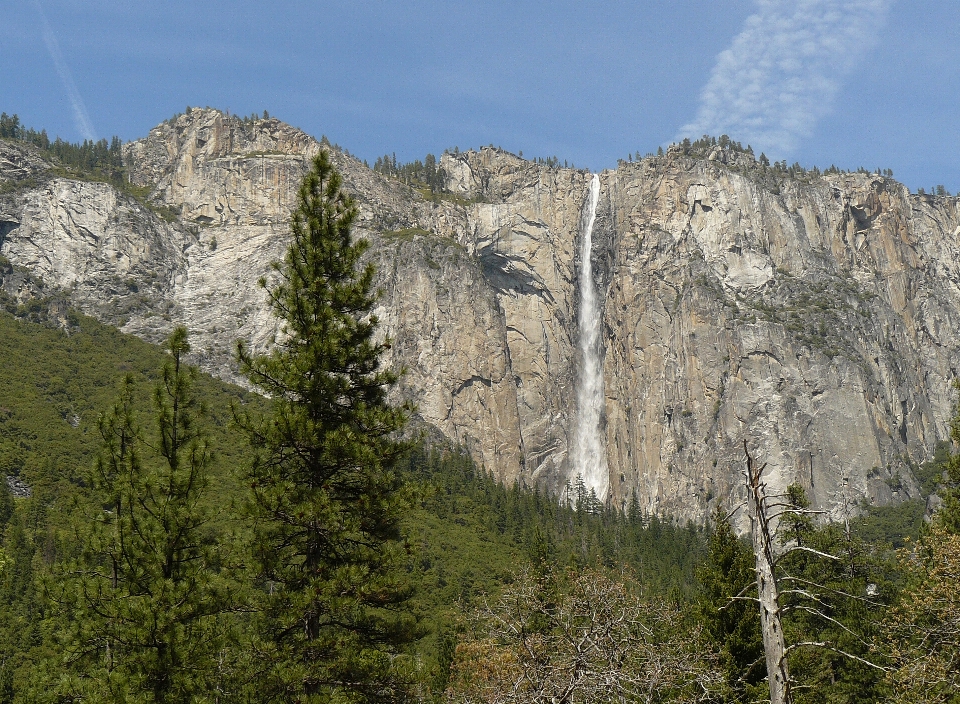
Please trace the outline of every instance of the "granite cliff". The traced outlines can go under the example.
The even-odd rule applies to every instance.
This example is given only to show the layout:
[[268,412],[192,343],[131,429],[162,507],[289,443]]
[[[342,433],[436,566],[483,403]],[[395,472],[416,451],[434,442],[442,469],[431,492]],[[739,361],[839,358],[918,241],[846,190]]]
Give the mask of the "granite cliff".
[[[728,148],[695,155],[674,147],[665,154],[602,172],[591,256],[602,320],[603,422],[611,501],[625,503],[635,491],[644,510],[702,520],[718,500],[734,506],[741,495],[742,442],[745,437],[766,464],[771,487],[800,482],[817,505],[839,514],[863,500],[883,504],[919,494],[908,460],[924,460],[947,434],[960,358],[960,216],[957,199],[912,195],[894,180],[873,174],[791,173],[758,165],[750,154]],[[373,172],[346,152],[329,148],[361,210],[358,234],[370,238],[383,294],[378,314],[393,342],[391,363],[406,369],[399,393],[416,401],[421,417],[464,446],[505,481],[538,482],[557,490],[578,471],[570,462],[576,416],[580,250],[590,173],[534,163],[494,148],[443,155],[447,192],[435,197]],[[243,121],[214,110],[193,109],[124,147],[130,189],[64,177],[26,146],[0,140],[0,253],[66,293],[77,307],[140,337],[159,341],[175,323],[189,326],[200,365],[228,379],[237,379],[231,352],[238,337],[266,350],[277,330],[256,281],[285,250],[289,212],[310,157],[325,144],[275,119]]]

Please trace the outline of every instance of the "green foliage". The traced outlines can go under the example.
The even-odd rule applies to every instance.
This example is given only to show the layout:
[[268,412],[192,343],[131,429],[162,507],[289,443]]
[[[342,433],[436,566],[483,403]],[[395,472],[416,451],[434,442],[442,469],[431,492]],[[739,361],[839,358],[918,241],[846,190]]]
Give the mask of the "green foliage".
[[873,547],[835,523],[816,529],[810,528],[802,531],[802,546],[833,556],[832,560],[806,551],[795,551],[780,561],[781,606],[785,614],[784,629],[788,644],[821,644],[798,647],[790,656],[790,673],[802,686],[795,689],[797,702],[874,702],[883,699],[886,692],[882,669],[868,665],[865,660],[882,667],[884,661],[870,648],[884,614],[897,595],[897,588],[892,578],[896,573],[892,553],[883,546]]
[[[13,498],[14,510],[2,535],[0,546],[6,564],[0,571],[0,703],[26,695],[36,664],[63,654],[52,638],[56,631],[45,619],[36,580],[60,562],[78,558],[75,512],[93,505],[86,493],[88,478],[102,444],[98,423],[99,413],[110,408],[121,376],[132,375],[136,414],[151,414],[151,391],[167,358],[161,349],[71,311],[62,317],[73,322],[65,329],[56,328],[58,317],[49,317],[42,307],[38,323],[0,311],[0,384],[4,390],[0,404],[0,475],[13,475],[33,489],[31,498]],[[231,425],[230,403],[259,404],[259,398],[202,374],[195,381],[196,394],[209,406],[204,425],[211,431],[210,446],[216,461],[210,467],[210,481],[217,489],[202,498],[208,507],[229,508],[241,491],[230,471],[245,453],[243,439]],[[208,530],[215,536],[230,527],[228,515],[216,515]]]
[[433,693],[441,692],[435,683],[446,681],[449,663],[443,658],[449,639],[458,640],[467,614],[509,586],[515,573],[528,563],[543,571],[554,569],[604,569],[613,574],[628,568],[640,581],[644,594],[686,603],[696,592],[694,573],[707,548],[704,530],[642,515],[635,499],[624,513],[592,505],[588,510],[589,493],[567,492],[564,502],[535,488],[503,485],[476,466],[468,454],[441,444],[415,446],[400,465],[407,481],[420,487],[418,500],[405,520],[405,531],[412,549],[408,570],[417,588],[412,601],[427,634],[411,651],[417,661],[423,663],[424,677]]
[[[869,545],[855,534],[834,523],[814,528],[805,493],[799,485],[793,485],[775,505],[780,516],[777,576],[784,633],[789,649],[789,664],[795,702],[874,702],[883,699],[888,689],[882,673],[883,660],[873,647],[885,613],[897,595],[897,570],[887,545]],[[712,641],[720,648],[729,683],[737,701],[762,701],[764,668],[753,551],[734,537],[723,510],[714,515],[715,529],[708,558],[698,574],[701,585],[698,615]]]
[[[13,513],[13,498],[7,482],[3,476],[0,476],[0,536],[2,536],[3,532]],[[0,566],[0,572],[2,572],[2,566]]]
[[[425,486],[417,509],[434,517],[438,526],[447,531],[462,527],[466,542],[433,534],[439,543],[415,541],[416,532],[410,536],[425,567],[416,581],[432,586],[426,593],[439,595],[438,602],[452,603],[495,591],[500,578],[515,568],[520,558],[536,563],[584,568],[600,566],[615,570],[625,566],[633,570],[648,593],[685,599],[695,596],[695,570],[706,553],[705,531],[692,525],[682,527],[657,517],[641,515],[635,500],[625,513],[598,505],[587,506],[590,494],[570,492],[559,500],[535,487],[505,486],[479,469],[465,453],[419,446],[408,452],[403,465],[406,475]],[[452,545],[457,547],[456,566],[446,565],[443,551]],[[450,569],[467,570],[451,576]]]
[[[56,329],[57,319],[49,317],[41,304],[34,323],[30,316],[20,319],[0,309],[0,353],[5,361],[0,367],[0,386],[6,390],[0,402],[0,475],[13,475],[33,487],[35,497],[44,504],[72,494],[83,482],[99,451],[98,414],[112,405],[119,377],[132,373],[136,388],[150,388],[166,358],[159,348],[71,311],[64,316],[70,323],[66,329]],[[209,422],[218,430],[211,442],[224,465],[235,464],[243,451],[241,435],[229,428],[231,401],[257,402],[254,396],[204,375],[197,380],[197,394],[205,398],[210,409]],[[228,495],[236,496],[235,484],[221,471],[217,475]],[[150,394],[140,393],[136,400],[138,412],[150,411]]]
[[698,283],[714,289],[714,295],[723,297],[723,305],[728,306],[736,319],[754,322],[761,320],[783,325],[785,331],[800,345],[820,352],[831,359],[841,355],[853,361],[861,360],[861,356],[851,341],[849,330],[866,330],[871,317],[869,303],[876,295],[851,278],[840,275],[822,277],[819,281],[812,283],[796,278],[780,268],[776,278],[760,291],[736,295],[733,301],[705,277],[698,279]]
[[761,698],[767,675],[760,626],[759,612],[755,602],[744,600],[754,597],[756,590],[753,552],[751,547],[735,535],[730,524],[730,515],[719,505],[713,517],[713,529],[706,558],[696,573],[700,589],[697,601],[697,619],[704,627],[705,634],[720,654],[720,666],[723,670],[733,701],[746,702]]
[[417,227],[405,228],[398,230],[387,230],[381,233],[383,237],[405,241],[410,241],[418,237],[428,237],[435,236],[430,231]]
[[433,193],[438,193],[445,190],[446,173],[443,168],[439,166],[436,157],[432,154],[427,154],[423,162],[417,160],[407,163],[398,162],[395,153],[378,158],[374,165],[373,170],[384,175],[396,178],[408,185],[419,186],[429,189]]
[[35,512],[15,511],[4,532],[2,551],[3,566],[0,570],[0,702],[6,704],[13,701],[17,691],[18,684],[26,679],[32,671],[32,663],[28,653],[42,642],[41,611],[35,587],[36,559],[41,552],[39,548],[44,542],[35,529],[37,520],[43,518]]
[[[192,391],[196,370],[187,366],[183,358],[189,350],[185,328],[177,328],[167,344],[170,355],[154,393],[155,429],[147,434],[141,430],[134,407],[133,380],[128,376],[113,411],[99,420],[103,449],[91,480],[94,497],[75,525],[76,558],[60,563],[47,583],[53,609],[64,619],[57,630],[63,645],[65,673],[55,685],[66,696],[111,701],[187,702],[210,688],[218,642],[217,616],[228,607],[215,573],[219,561],[208,528],[211,516],[200,499],[207,487],[211,455],[202,422],[204,410]],[[41,669],[57,673],[58,656]]]
[[45,130],[38,131],[21,125],[18,115],[8,116],[5,112],[0,114],[0,138],[23,141],[35,146],[52,156],[63,165],[90,172],[97,170],[106,173],[114,174],[119,178],[119,170],[123,166],[122,153],[122,141],[115,135],[109,143],[105,138],[98,141],[86,140],[82,143],[71,143],[58,138],[51,142]]
[[851,522],[851,531],[866,543],[880,546],[888,544],[895,548],[903,548],[909,541],[918,539],[925,524],[923,519],[927,503],[922,499],[912,499],[896,504],[881,506],[866,506],[861,516]]
[[261,680],[265,697],[302,701],[398,699],[404,687],[392,654],[414,635],[402,608],[410,592],[400,568],[405,554],[400,528],[403,504],[400,479],[393,466],[406,447],[393,438],[405,422],[408,409],[387,404],[386,394],[397,375],[380,368],[380,358],[388,343],[375,341],[373,266],[359,264],[367,241],[353,241],[351,229],[358,212],[324,150],[302,184],[291,224],[292,243],[283,264],[274,264],[280,282],[269,291],[269,300],[283,324],[283,339],[269,356],[252,357],[241,344],[238,355],[246,375],[272,399],[272,414],[265,418],[240,413],[239,421],[249,434],[254,453],[249,475],[255,520],[254,559],[260,580],[270,587],[261,593],[263,652],[267,667]]
[[[950,453],[944,448],[944,453],[948,455],[942,465],[945,469],[946,481],[939,493],[943,499],[943,506],[937,515],[938,523],[947,531],[952,534],[960,534],[960,452]],[[955,408],[955,412],[950,424],[950,432],[954,447],[960,447],[960,403]],[[960,381],[954,380],[954,389],[960,391]]]
[[951,455],[951,441],[938,441],[935,447],[934,456],[928,461],[921,464],[911,464],[911,469],[921,486],[921,495],[925,498],[936,491],[939,485],[949,478],[948,472]]
[[794,483],[788,487],[784,501],[787,505],[782,515],[782,522],[780,528],[780,535],[785,538],[795,546],[802,546],[804,535],[812,529],[812,517],[808,512],[810,505],[804,489],[801,485]]

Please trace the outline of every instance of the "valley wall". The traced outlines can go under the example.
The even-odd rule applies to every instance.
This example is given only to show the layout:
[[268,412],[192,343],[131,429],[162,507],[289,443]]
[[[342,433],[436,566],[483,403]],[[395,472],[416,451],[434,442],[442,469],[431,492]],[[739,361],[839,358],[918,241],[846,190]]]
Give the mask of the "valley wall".
[[[788,174],[761,167],[748,154],[721,149],[695,158],[676,149],[602,173],[591,261],[600,311],[605,402],[602,422],[612,502],[624,504],[635,495],[645,511],[702,521],[719,501],[732,508],[742,498],[743,439],[767,465],[767,481],[774,490],[800,482],[817,505],[840,515],[862,502],[887,503],[919,495],[907,458],[921,462],[948,433],[960,356],[960,217],[956,198],[913,195],[892,179],[870,174]],[[571,462],[576,410],[580,252],[590,173],[529,162],[495,148],[443,155],[448,193],[432,196],[375,173],[342,150],[329,148],[360,208],[358,234],[370,238],[382,296],[376,313],[393,343],[389,363],[406,370],[397,393],[416,402],[419,414],[506,482],[536,483],[558,491],[577,474]],[[79,309],[157,342],[176,324],[188,325],[199,365],[227,379],[238,380],[232,353],[236,338],[266,351],[278,331],[257,281],[286,250],[288,218],[309,160],[324,144],[276,120],[243,121],[213,110],[194,109],[124,147],[132,188],[65,178],[22,145],[0,141],[0,253],[68,293]]]

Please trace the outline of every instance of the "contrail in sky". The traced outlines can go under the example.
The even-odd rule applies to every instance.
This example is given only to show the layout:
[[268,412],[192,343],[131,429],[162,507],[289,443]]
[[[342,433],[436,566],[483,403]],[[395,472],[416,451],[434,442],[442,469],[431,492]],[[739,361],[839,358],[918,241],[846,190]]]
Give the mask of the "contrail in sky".
[[893,0],[756,0],[757,8],[729,48],[719,54],[710,78],[701,95],[698,114],[694,120],[680,129],[678,138],[728,134],[731,138],[778,155],[793,152],[802,138],[810,135],[818,120],[830,113],[844,81],[851,73],[859,60],[874,43]]
[[41,18],[43,38],[55,67],[67,93],[73,109],[76,127],[83,137],[88,140],[95,141],[95,133],[85,105],[72,77],[72,73],[63,58],[57,39],[48,22],[39,0],[35,0],[35,5]]

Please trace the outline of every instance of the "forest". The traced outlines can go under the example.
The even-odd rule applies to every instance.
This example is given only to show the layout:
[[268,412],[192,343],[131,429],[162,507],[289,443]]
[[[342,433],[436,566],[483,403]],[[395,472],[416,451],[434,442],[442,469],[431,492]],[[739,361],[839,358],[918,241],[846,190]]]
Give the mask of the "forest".
[[16,114],[10,116],[4,111],[0,116],[0,138],[23,141],[29,143],[50,155],[62,166],[76,168],[86,172],[101,172],[119,179],[119,171],[123,164],[121,149],[122,143],[118,136],[113,136],[109,143],[106,139],[95,140],[86,140],[82,143],[72,143],[57,137],[51,141],[45,129],[40,131],[24,126]]
[[[415,404],[390,401],[397,374],[379,365],[387,340],[377,336],[372,268],[363,258],[368,243],[351,237],[356,208],[324,151],[304,180],[291,222],[292,243],[272,285],[260,282],[288,336],[267,355],[237,344],[237,361],[253,390],[228,385],[191,367],[190,334],[176,326],[163,346],[150,345],[71,310],[55,291],[25,301],[0,287],[0,486],[0,702],[261,702],[923,702],[957,702],[960,644],[960,416],[932,461],[914,468],[928,495],[936,491],[944,505],[927,523],[922,499],[892,507],[858,507],[841,523],[826,522],[796,485],[783,496],[766,496],[758,481],[756,506],[718,507],[708,526],[680,525],[669,517],[644,514],[635,496],[624,511],[604,504],[575,480],[557,496],[535,487],[502,485],[463,452],[417,421]],[[734,533],[734,511],[749,512],[753,538]],[[0,279],[30,277],[0,257]],[[428,185],[435,170],[409,174]],[[20,128],[4,115],[3,130]]]
[[[128,384],[132,409],[146,420],[151,414],[153,395],[167,355],[162,350],[74,312],[63,328],[54,317],[55,300],[39,299],[23,306],[0,294],[5,309],[0,314],[0,338],[6,363],[0,370],[4,390],[0,431],[0,473],[31,489],[29,496],[13,496],[8,485],[0,485],[0,520],[3,524],[0,629],[2,701],[33,701],[37,695],[33,683],[48,666],[54,674],[64,665],[65,650],[55,635],[61,621],[45,590],[59,566],[77,559],[95,495],[97,457],[105,451],[99,422]],[[413,431],[414,442],[396,465],[410,494],[403,520],[404,571],[415,588],[408,603],[415,638],[402,648],[405,656],[418,664],[417,683],[431,693],[446,686],[454,645],[476,604],[500,591],[522,565],[535,561],[571,571],[601,565],[613,570],[629,564],[653,593],[684,601],[693,596],[694,570],[707,548],[704,530],[640,515],[636,508],[625,516],[597,507],[584,490],[575,486],[564,504],[540,492],[501,485],[475,465],[468,455],[424,433]],[[193,392],[205,407],[202,423],[211,456],[207,491],[200,499],[211,508],[210,536],[223,564],[215,571],[222,576],[227,565],[244,557],[230,554],[238,533],[249,533],[244,514],[244,476],[251,452],[233,420],[232,405],[264,407],[260,397],[205,375],[197,375]],[[251,614],[233,611],[217,615],[227,629],[250,627]],[[0,275],[13,273],[9,263],[0,262]],[[234,634],[238,648],[245,636]],[[242,581],[238,570],[230,578]]]

